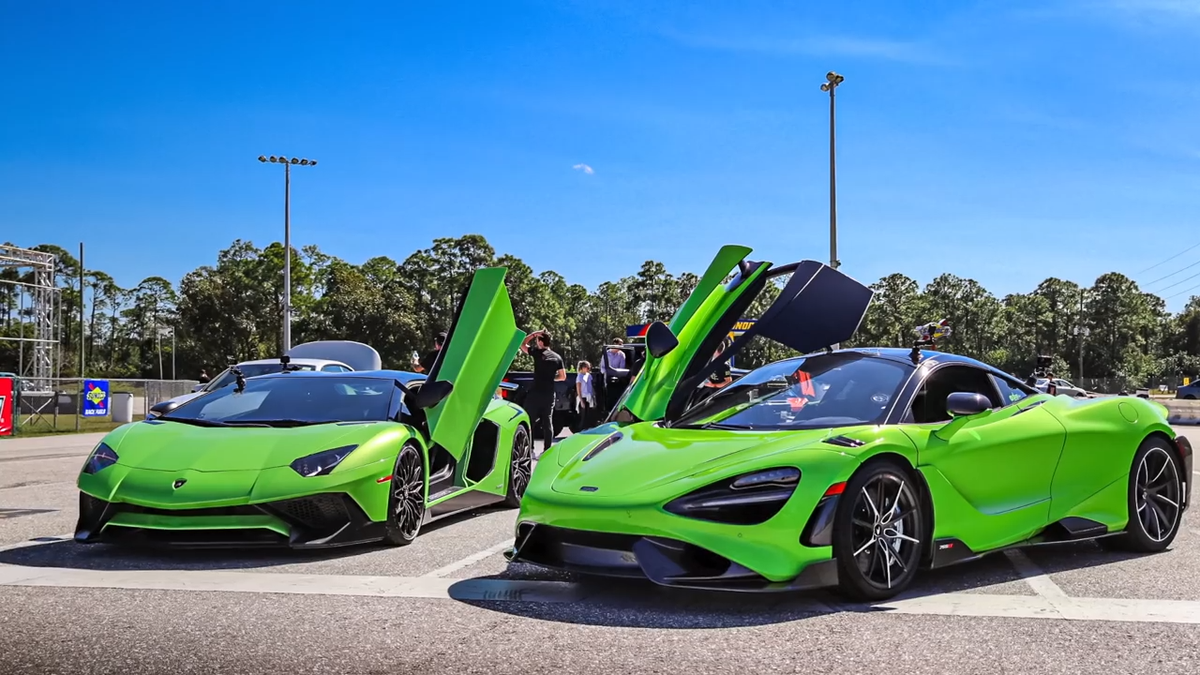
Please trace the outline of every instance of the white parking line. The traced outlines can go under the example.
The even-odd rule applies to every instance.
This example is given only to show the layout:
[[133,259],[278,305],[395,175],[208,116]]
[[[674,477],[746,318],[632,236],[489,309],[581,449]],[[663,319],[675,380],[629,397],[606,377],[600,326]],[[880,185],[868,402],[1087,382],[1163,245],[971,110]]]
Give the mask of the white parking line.
[[1049,576],[1027,557],[1021,550],[1009,550],[1005,554],[1021,576],[1037,595],[1048,600],[1055,600],[1069,597],[1052,581]]
[[496,545],[455,562],[437,569],[422,576],[426,578],[440,578],[490,557],[512,546],[514,542],[512,538]]
[[[47,587],[323,595],[551,603],[579,602],[593,595],[584,585],[568,582],[438,578],[266,573],[235,571],[129,570],[116,571],[0,565],[0,586]],[[845,606],[832,610],[822,603],[800,596],[788,604],[792,609],[817,613],[832,611],[881,611],[913,615],[1000,617],[1078,621],[1121,621],[1200,624],[1200,601],[1145,600],[994,595],[967,593],[947,593],[929,596],[909,597],[867,606]],[[604,589],[592,586],[598,594]]]

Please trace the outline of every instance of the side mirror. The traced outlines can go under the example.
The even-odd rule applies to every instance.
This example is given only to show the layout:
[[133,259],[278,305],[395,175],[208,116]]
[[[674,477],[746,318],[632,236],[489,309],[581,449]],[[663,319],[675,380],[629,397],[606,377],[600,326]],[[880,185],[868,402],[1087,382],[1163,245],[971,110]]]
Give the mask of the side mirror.
[[147,417],[158,417],[169,413],[180,406],[182,402],[168,400],[157,403],[149,409]]
[[452,392],[454,386],[451,382],[442,380],[432,381],[427,380],[413,393],[409,406],[415,409],[429,409],[439,404]]
[[659,321],[656,321],[648,328],[645,340],[647,351],[656,358],[661,358],[675,349],[678,345],[678,339],[665,324]]
[[957,392],[949,395],[946,402],[947,412],[956,417],[966,417],[974,415],[990,410],[992,406],[990,401],[987,397],[977,393]]

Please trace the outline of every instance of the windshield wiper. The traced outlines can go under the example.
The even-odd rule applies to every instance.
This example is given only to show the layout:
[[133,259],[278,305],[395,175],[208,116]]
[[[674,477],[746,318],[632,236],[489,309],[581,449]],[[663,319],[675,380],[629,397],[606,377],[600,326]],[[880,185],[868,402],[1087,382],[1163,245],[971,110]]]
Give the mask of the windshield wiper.
[[225,427],[234,426],[228,423],[210,420],[182,418],[173,417],[166,415],[162,415],[155,419],[161,420],[187,424],[203,427]]
[[283,427],[296,427],[303,426],[335,423],[337,421],[318,421],[295,419],[284,418],[282,419],[258,420],[236,423],[230,423],[231,425],[244,426]]
[[736,430],[752,430],[754,425],[737,425],[723,424],[719,422],[711,422],[700,426],[700,429]]

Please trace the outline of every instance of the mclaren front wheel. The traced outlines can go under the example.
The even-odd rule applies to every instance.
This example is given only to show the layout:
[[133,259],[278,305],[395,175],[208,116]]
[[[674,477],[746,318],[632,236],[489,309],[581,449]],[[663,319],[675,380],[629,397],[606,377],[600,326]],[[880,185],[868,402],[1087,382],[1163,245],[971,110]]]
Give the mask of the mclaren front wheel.
[[910,584],[919,567],[926,536],[926,520],[918,485],[910,470],[896,462],[886,460],[868,463],[850,478],[839,501],[833,536],[833,551],[837,561],[840,590],[847,596],[859,601],[877,601],[896,596]]
[[413,443],[406,443],[398,455],[392,477],[386,528],[385,542],[392,545],[401,546],[411,544],[417,536],[424,521],[426,509],[425,488],[425,471],[423,458],[419,449]]
[[511,508],[519,508],[524,493],[529,484],[533,467],[533,451],[532,440],[529,430],[524,424],[519,424],[514,434],[510,460],[510,473],[507,493],[504,505]]

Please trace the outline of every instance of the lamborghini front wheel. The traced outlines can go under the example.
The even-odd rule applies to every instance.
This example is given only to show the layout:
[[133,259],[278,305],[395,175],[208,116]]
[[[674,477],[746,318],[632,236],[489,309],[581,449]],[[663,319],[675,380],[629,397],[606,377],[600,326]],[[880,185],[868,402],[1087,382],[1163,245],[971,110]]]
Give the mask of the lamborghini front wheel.
[[1143,442],[1135,455],[1130,474],[1128,499],[1129,521],[1124,533],[1108,542],[1122,548],[1139,552],[1158,552],[1164,550],[1171,544],[1178,532],[1182,514],[1183,496],[1183,480],[1179,458],[1171,444],[1158,437],[1151,437]]
[[392,477],[385,540],[389,544],[401,546],[410,544],[417,536],[424,521],[426,507],[425,490],[425,474],[423,458],[418,448],[410,443],[406,443],[398,455]]
[[897,462],[886,460],[867,464],[847,482],[836,514],[833,548],[838,567],[839,585],[842,592],[857,600],[874,601],[889,598],[903,591],[914,577],[920,564],[925,536],[926,520],[918,486],[910,471]]

